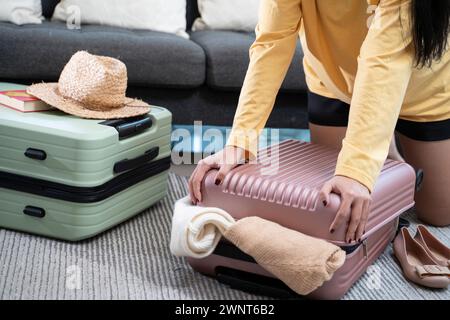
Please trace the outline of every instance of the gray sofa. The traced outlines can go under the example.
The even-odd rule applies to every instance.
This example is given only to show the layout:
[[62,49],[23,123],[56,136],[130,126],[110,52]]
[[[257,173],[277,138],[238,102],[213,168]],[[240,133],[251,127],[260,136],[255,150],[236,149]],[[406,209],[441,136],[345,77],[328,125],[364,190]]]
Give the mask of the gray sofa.
[[[27,83],[45,81],[56,81],[63,67],[73,53],[79,50],[87,50],[92,53],[117,57],[127,64],[129,76],[129,95],[139,97],[151,103],[167,107],[173,112],[175,124],[193,124],[193,120],[201,120],[208,125],[231,125],[233,117],[249,60],[247,51],[254,40],[254,34],[228,31],[190,31],[192,24],[198,13],[196,0],[188,0],[187,17],[190,40],[184,39],[175,35],[158,32],[133,30],[93,25],[83,25],[81,30],[69,30],[64,23],[49,21],[58,0],[42,0],[44,14],[47,19],[42,25],[32,25],[18,26],[0,21],[0,81]],[[294,60],[277,100],[275,109],[269,121],[270,127],[307,128],[306,107],[306,86],[301,63],[302,53],[299,45]]]

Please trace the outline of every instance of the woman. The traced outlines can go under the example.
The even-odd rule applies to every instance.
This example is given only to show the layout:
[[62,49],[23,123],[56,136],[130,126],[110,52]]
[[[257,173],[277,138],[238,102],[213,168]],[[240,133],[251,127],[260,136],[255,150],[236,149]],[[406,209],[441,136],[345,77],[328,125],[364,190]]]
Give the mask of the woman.
[[417,214],[423,221],[436,226],[446,226],[450,224],[450,85],[450,53],[448,49],[450,0],[360,0],[262,0],[259,23],[256,29],[256,40],[250,50],[250,63],[241,94],[232,132],[224,150],[201,161],[190,179],[190,195],[194,204],[201,200],[200,183],[206,172],[213,168],[219,168],[215,183],[220,184],[227,172],[256,152],[256,137],[265,124],[273,106],[278,91],[293,57],[299,33],[305,55],[304,66],[309,91],[309,110],[312,141],[340,148],[335,176],[322,187],[321,199],[326,206],[331,192],[341,195],[341,205],[329,232],[348,222],[346,241],[359,240],[364,232],[374,185],[389,151],[395,129],[397,130],[406,161],[416,168],[422,168],[424,172],[423,186],[416,196]]

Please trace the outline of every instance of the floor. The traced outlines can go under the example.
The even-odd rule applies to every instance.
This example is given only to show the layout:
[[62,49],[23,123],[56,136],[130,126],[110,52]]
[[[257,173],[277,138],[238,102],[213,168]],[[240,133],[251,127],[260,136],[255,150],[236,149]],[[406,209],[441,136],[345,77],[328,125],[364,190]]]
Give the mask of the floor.
[[[169,250],[169,241],[171,226],[171,218],[174,202],[187,194],[187,178],[171,173],[169,177],[169,190],[166,197],[150,208],[124,223],[88,240],[74,243],[66,242],[0,228],[0,300],[43,299],[83,299],[87,300],[106,299],[169,299],[182,300],[223,299],[227,300],[242,299],[268,299],[264,296],[255,295],[232,289],[194,271],[184,259],[174,257]],[[350,300],[390,300],[403,299],[450,300],[450,290],[431,290],[414,285],[403,278],[401,271],[392,254],[392,250],[389,246],[382,255],[351,289],[343,299]],[[433,232],[448,245],[450,244],[450,228],[433,229]],[[417,221],[413,213],[406,216],[412,222],[411,231],[414,231]]]
[[[0,229],[0,299],[183,299],[266,299],[267,297],[255,295],[232,289],[200,274],[191,269],[184,259],[173,257],[168,250],[171,212],[175,201],[187,194],[187,179],[194,169],[195,165],[172,166],[169,182],[169,194],[165,199],[138,216],[94,238],[78,243],[70,243],[8,230]],[[344,298],[348,300],[358,299],[375,300],[422,299],[450,300],[450,290],[430,290],[414,285],[403,278],[401,271],[392,254],[392,249],[388,248],[385,252],[368,271],[353,287]],[[432,229],[446,244],[450,246],[450,228]],[[418,222],[412,212],[406,216],[412,223],[411,232]]]

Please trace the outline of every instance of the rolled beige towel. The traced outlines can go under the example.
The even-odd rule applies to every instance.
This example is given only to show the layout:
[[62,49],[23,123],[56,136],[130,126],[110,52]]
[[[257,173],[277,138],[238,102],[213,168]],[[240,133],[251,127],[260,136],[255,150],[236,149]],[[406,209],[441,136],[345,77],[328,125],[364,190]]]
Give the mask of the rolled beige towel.
[[346,255],[342,249],[326,241],[308,236],[286,228],[278,224],[256,217],[250,217],[239,220],[224,232],[224,237],[256,260],[258,264],[281,280],[298,294],[307,295],[332,278],[334,272],[344,264]]

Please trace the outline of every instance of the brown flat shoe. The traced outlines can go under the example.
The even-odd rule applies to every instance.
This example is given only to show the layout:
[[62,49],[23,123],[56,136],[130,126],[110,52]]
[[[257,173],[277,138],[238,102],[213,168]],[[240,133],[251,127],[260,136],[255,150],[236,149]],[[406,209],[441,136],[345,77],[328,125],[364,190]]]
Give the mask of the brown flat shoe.
[[426,287],[435,288],[447,288],[450,283],[450,269],[447,267],[439,266],[427,252],[422,245],[413,239],[407,228],[402,228],[400,232],[395,239],[393,245],[394,253],[401,265],[405,278],[415,283]]
[[423,225],[419,225],[414,239],[421,244],[430,256],[441,266],[450,267],[450,249],[441,242]]

